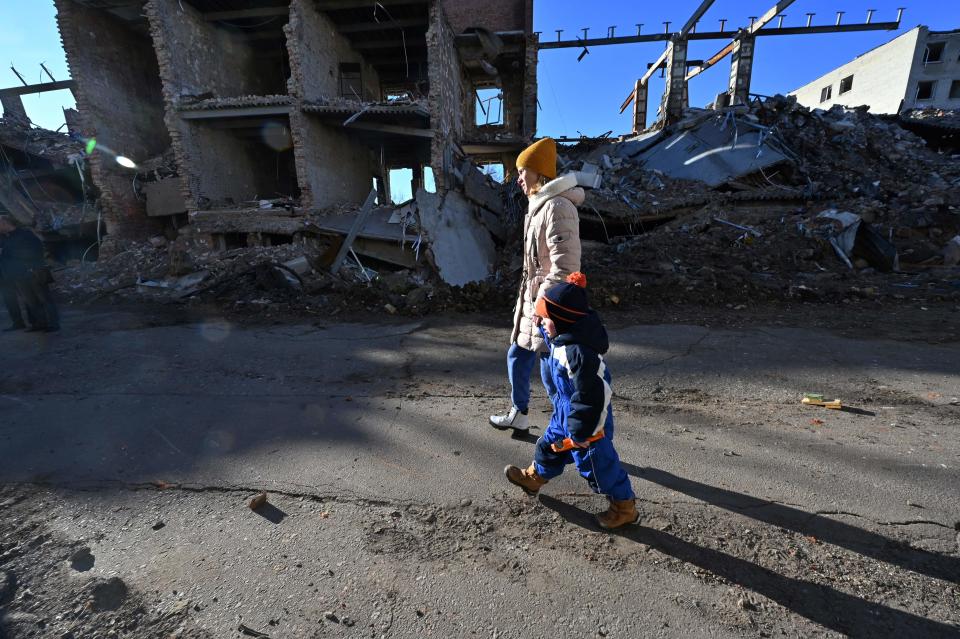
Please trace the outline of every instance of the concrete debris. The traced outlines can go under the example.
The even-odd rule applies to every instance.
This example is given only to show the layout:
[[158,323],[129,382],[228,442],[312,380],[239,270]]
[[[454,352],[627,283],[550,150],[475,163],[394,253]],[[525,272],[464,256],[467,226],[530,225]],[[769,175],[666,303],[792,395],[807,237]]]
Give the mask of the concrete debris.
[[720,186],[738,178],[760,172],[787,161],[790,153],[783,144],[775,129],[756,124],[732,111],[714,116],[694,127],[678,130],[646,150],[631,158],[641,167],[650,170],[657,170],[675,179],[699,180],[712,187]]
[[419,190],[416,197],[421,223],[430,240],[429,248],[440,276],[444,282],[456,286],[485,280],[491,275],[496,258],[496,248],[490,235],[478,218],[474,205],[456,191],[449,191],[445,197]]
[[249,500],[248,507],[252,510],[256,510],[264,506],[267,502],[267,494],[264,492],[260,492]]
[[12,214],[20,224],[34,229],[47,242],[53,256],[62,259],[80,255],[95,240],[99,213],[98,191],[93,185],[90,169],[84,150],[84,144],[73,136],[34,127],[20,117],[0,117],[0,211]]

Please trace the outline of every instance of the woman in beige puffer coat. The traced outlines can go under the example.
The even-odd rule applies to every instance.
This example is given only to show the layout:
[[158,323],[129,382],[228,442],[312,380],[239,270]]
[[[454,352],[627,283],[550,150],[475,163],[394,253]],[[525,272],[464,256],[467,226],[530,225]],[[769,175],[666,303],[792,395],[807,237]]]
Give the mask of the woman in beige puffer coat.
[[540,334],[535,308],[536,299],[552,286],[563,282],[570,273],[581,270],[581,250],[577,207],[583,203],[585,195],[573,174],[556,177],[556,143],[551,138],[543,138],[521,153],[517,161],[519,176],[518,183],[529,199],[528,211],[524,221],[523,273],[515,309],[511,345],[508,351],[508,371],[512,392],[512,406],[508,414],[491,416],[489,424],[499,429],[529,430],[528,410],[531,374],[535,364],[539,363],[544,385],[551,399],[555,393],[546,360],[548,352]]

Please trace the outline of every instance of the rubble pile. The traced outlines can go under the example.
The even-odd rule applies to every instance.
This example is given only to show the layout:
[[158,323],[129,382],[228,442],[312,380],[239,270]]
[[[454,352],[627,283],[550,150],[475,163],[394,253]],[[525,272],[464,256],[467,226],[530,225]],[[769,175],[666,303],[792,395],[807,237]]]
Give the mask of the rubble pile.
[[59,164],[69,163],[72,156],[81,157],[84,149],[84,143],[64,133],[60,133],[50,130],[32,126],[29,122],[17,117],[0,117],[0,145],[16,149],[26,154],[49,159]]
[[407,269],[377,272],[354,261],[345,262],[336,274],[330,273],[327,265],[331,247],[325,245],[287,244],[270,247],[243,247],[221,253],[186,245],[180,240],[167,244],[154,237],[152,242],[135,245],[123,252],[97,262],[75,263],[54,272],[59,294],[72,303],[82,304],[99,301],[195,305],[215,305],[226,313],[234,312],[255,317],[262,311],[270,314],[281,313],[287,316],[368,312],[391,314],[423,315],[443,311],[465,312],[485,308],[499,308],[513,303],[512,292],[492,282],[478,282],[456,287],[437,281],[425,272]]
[[[617,141],[602,139],[563,150],[561,168],[574,171],[589,194],[581,212],[584,264],[598,306],[690,301],[738,307],[767,299],[857,303],[866,300],[960,301],[960,161],[930,149],[923,140],[890,119],[869,114],[865,109],[807,110],[793,99],[780,96],[721,111],[691,110],[687,119],[674,126]],[[332,256],[351,222],[329,211],[305,224],[304,238],[291,244],[215,251],[186,232],[171,244],[159,237],[99,263],[63,270],[60,287],[73,298],[86,300],[114,296],[186,304],[215,304],[225,309],[265,308],[286,313],[380,312],[417,315],[447,311],[510,309],[516,292],[524,202],[513,186],[493,190],[468,163],[461,170],[463,192],[441,197],[419,192],[416,200],[377,212],[359,237],[364,238],[363,255],[384,255],[380,261],[348,255],[336,275],[328,272]],[[424,263],[416,243],[424,225],[406,226],[409,215],[459,221],[444,228],[457,229],[469,222],[497,239],[490,278],[470,283],[454,281],[458,240],[455,235],[433,237]],[[416,256],[416,268],[391,259],[387,237],[394,236]],[[265,200],[252,205],[288,209],[289,203]],[[147,170],[162,173],[167,162],[160,158]],[[498,211],[494,217],[477,215],[476,210]],[[339,213],[356,217],[355,207]]]
[[914,109],[902,114],[901,119],[920,122],[937,126],[960,129],[960,109],[944,109],[932,108]]
[[[755,123],[777,136],[789,159],[757,175],[741,175],[712,190],[686,181],[670,181],[657,172],[620,159],[615,144],[602,155],[609,167],[594,194],[639,202],[654,198],[659,202],[679,202],[677,209],[706,198],[695,212],[677,210],[672,222],[639,236],[614,238],[615,248],[594,245],[586,252],[585,267],[600,271],[593,281],[603,285],[607,303],[677,300],[705,301],[738,305],[762,298],[829,299],[839,301],[870,297],[960,299],[960,272],[955,267],[960,231],[960,161],[930,150],[922,139],[893,122],[859,109],[807,110],[792,99],[778,96],[735,111],[738,121]],[[638,220],[651,208],[636,207]],[[589,172],[590,157],[584,163]]]

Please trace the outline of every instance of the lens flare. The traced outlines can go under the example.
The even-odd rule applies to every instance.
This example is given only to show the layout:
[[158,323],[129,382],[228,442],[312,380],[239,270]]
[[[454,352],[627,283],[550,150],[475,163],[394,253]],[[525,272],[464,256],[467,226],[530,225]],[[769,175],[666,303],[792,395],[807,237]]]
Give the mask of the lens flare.
[[267,122],[260,131],[265,144],[275,151],[280,152],[286,151],[292,148],[292,140],[290,132],[287,126],[277,122]]
[[116,162],[122,166],[128,168],[135,169],[137,164],[130,159],[124,156],[116,156]]

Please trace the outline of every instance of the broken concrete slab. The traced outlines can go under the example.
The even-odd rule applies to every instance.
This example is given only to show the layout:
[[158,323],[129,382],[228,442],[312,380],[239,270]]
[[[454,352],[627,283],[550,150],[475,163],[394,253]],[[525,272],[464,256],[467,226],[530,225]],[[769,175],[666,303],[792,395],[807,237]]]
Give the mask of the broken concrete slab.
[[463,189],[465,197],[496,214],[501,214],[503,210],[503,202],[499,191],[496,187],[495,183],[476,166],[468,160],[461,166],[460,171],[463,176]]
[[431,252],[440,277],[449,284],[459,286],[488,279],[496,258],[496,249],[490,234],[477,218],[474,205],[456,191],[451,191],[442,196],[419,189],[416,196],[421,224],[429,239]]
[[711,118],[692,128],[674,133],[638,155],[636,160],[647,170],[659,170],[671,177],[681,179],[699,180],[714,188],[743,176],[749,175],[789,160],[786,150],[771,130],[753,124],[728,114]]

